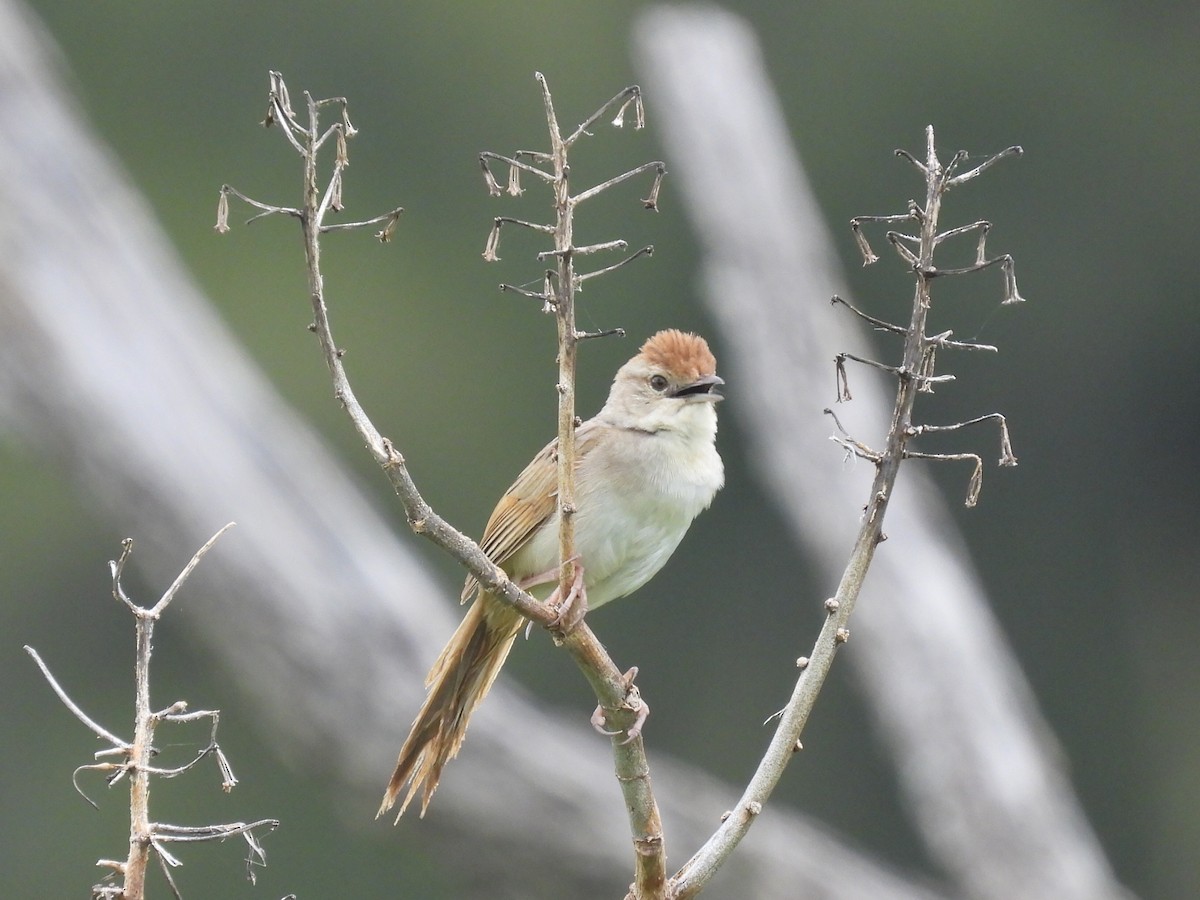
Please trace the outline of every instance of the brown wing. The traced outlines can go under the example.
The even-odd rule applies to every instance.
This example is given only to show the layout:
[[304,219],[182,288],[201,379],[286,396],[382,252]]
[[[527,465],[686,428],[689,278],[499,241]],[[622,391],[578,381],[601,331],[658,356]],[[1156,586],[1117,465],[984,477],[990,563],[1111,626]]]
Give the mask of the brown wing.
[[[501,498],[489,519],[479,546],[495,564],[502,566],[554,512],[557,493],[557,439],[543,448],[522,472]],[[576,465],[584,457],[592,445],[597,432],[590,421],[580,426],[576,433]],[[467,577],[461,596],[463,603],[475,593],[477,582],[473,575]]]

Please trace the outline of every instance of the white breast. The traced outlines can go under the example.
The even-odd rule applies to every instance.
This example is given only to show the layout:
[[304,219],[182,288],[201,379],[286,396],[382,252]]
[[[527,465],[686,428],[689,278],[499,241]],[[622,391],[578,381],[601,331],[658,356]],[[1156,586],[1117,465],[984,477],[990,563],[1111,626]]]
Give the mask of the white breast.
[[665,565],[697,515],[708,507],[724,480],[723,465],[714,445],[715,415],[709,406],[695,410],[711,414],[713,427],[702,429],[702,434],[667,431],[651,433],[615,429],[582,461],[577,478],[576,544],[585,573],[589,607],[594,608],[640,588]]

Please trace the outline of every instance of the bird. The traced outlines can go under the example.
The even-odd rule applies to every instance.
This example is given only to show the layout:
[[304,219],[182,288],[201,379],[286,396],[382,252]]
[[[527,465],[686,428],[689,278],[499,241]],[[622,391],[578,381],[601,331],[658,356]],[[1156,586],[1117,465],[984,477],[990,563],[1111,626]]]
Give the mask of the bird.
[[[603,409],[576,428],[574,593],[581,593],[584,608],[594,609],[639,589],[664,566],[699,513],[708,508],[724,481],[724,467],[715,445],[717,429],[716,403],[723,398],[715,359],[704,337],[671,328],[654,334],[617,372]],[[489,691],[527,619],[482,588],[474,576],[468,576],[460,600],[474,602],[426,677],[427,695],[402,748],[376,818],[390,811],[408,784],[396,823],[419,792],[424,816],[447,762],[458,754],[471,716]],[[541,601],[556,604],[560,565],[556,439],[539,452],[499,500],[484,529],[480,547],[509,577]]]

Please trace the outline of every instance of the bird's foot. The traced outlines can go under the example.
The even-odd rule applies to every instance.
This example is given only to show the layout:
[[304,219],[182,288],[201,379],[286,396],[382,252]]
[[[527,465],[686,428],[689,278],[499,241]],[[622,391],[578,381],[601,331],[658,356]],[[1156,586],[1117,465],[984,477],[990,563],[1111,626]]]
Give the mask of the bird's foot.
[[571,586],[565,599],[560,600],[561,586],[548,598],[547,603],[556,615],[548,627],[558,643],[582,622],[588,610],[586,591],[584,584],[584,568],[577,560],[574,564],[574,574]]
[[614,737],[623,733],[627,736],[619,744],[626,745],[641,735],[643,726],[650,712],[649,705],[640,697],[640,693],[634,681],[639,670],[635,665],[622,676],[626,693],[625,698],[619,709],[634,714],[634,723],[626,729],[608,730],[608,713],[617,710],[607,710],[602,706],[597,706],[590,719],[593,728],[603,736]]
[[[556,611],[556,617],[546,626],[556,637],[556,643],[561,644],[561,639],[578,625],[586,611],[586,592],[583,585],[583,569],[577,554],[568,561],[575,564],[575,573],[571,589],[566,602],[559,602],[561,592],[559,584],[545,601],[547,606]],[[520,579],[516,583],[523,591],[558,580],[560,576],[561,566],[556,566],[552,569]],[[578,596],[583,600],[582,609],[569,620],[566,615],[570,611]],[[529,638],[534,624],[534,620],[528,620],[525,629],[525,639]]]
[[[523,590],[527,591],[536,586],[543,585],[552,582],[556,582],[560,579],[561,566],[557,565],[552,568],[536,574],[522,578],[517,580],[517,585]],[[579,570],[579,555],[577,554],[568,561],[576,564],[577,573]]]

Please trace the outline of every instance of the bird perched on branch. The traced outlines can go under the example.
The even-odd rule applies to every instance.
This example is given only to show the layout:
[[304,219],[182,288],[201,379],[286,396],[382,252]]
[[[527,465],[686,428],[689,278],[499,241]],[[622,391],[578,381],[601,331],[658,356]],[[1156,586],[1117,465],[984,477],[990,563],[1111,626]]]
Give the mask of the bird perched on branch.
[[[703,338],[674,329],[656,333],[617,373],[603,409],[576,429],[575,512],[575,592],[593,609],[642,587],[667,562],[696,516],[709,505],[724,481],[723,465],[714,445],[717,428],[715,405],[721,398],[714,356]],[[476,599],[426,678],[427,697],[401,750],[378,815],[391,810],[407,782],[408,789],[396,820],[420,792],[423,817],[447,761],[458,754],[471,715],[489,691],[526,619],[518,612],[482,589],[473,576],[467,578],[461,600]],[[501,498],[487,524],[479,546],[520,586],[551,604],[557,601],[560,562],[556,458],[557,440],[540,451]]]

